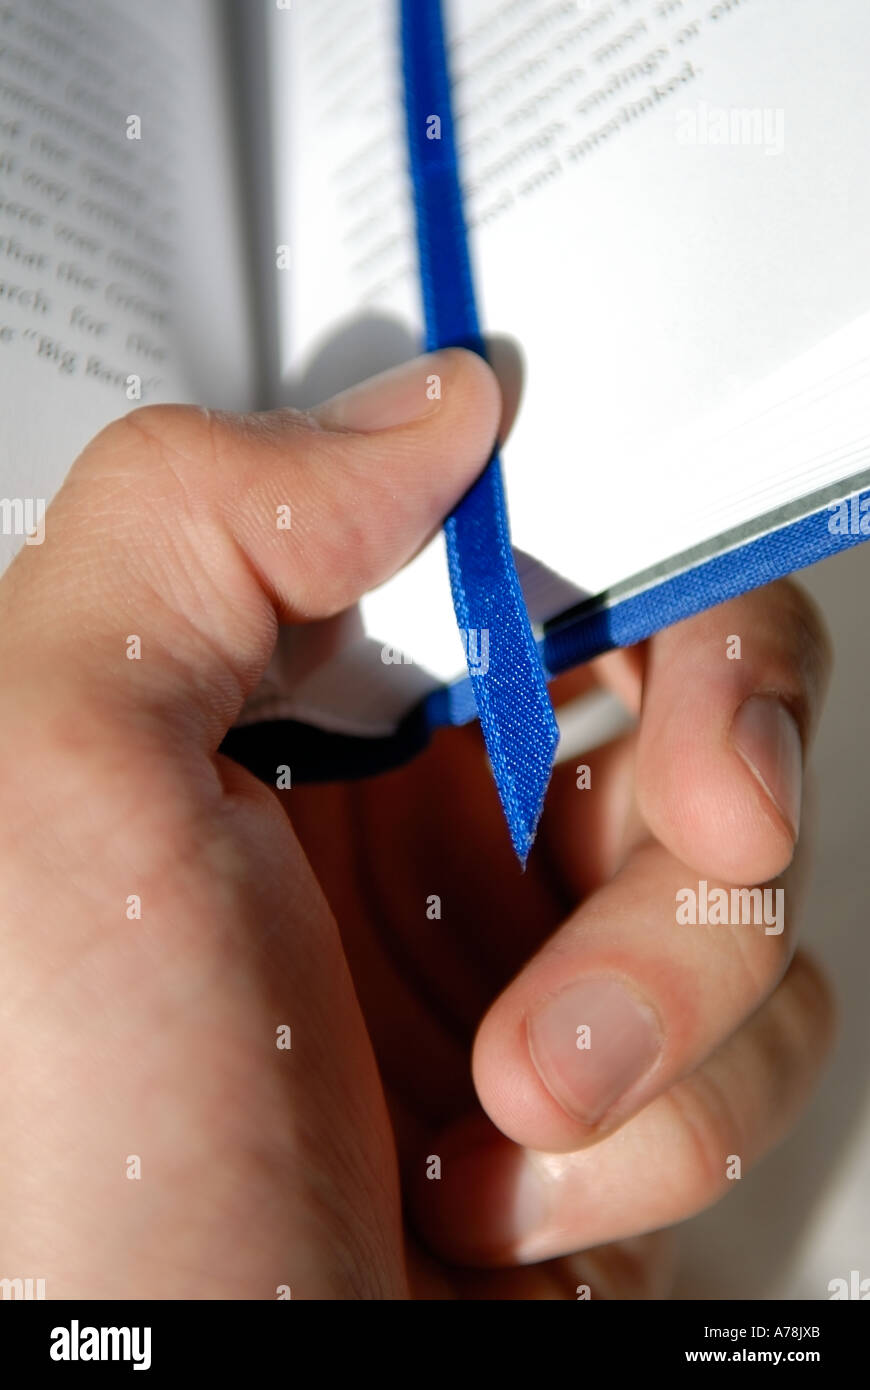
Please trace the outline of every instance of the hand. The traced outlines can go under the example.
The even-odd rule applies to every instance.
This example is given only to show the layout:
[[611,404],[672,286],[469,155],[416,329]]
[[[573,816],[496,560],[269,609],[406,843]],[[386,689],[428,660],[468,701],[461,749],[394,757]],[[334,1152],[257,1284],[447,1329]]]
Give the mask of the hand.
[[[818,711],[829,653],[816,617],[790,584],[750,595],[565,680],[563,689],[604,680],[642,713],[637,733],[589,756],[593,787],[579,791],[573,764],[558,769],[527,874],[515,865],[476,730],[445,731],[412,766],[364,783],[272,791],[215,750],[266,667],[279,624],[331,617],[391,574],[419,548],[484,464],[500,421],[500,392],[483,362],[452,350],[315,412],[232,417],[184,407],[146,407],[111,425],[83,452],[47,515],[45,545],[25,548],[0,583],[0,972],[3,982],[0,1093],[0,1275],[46,1279],[47,1297],[274,1298],[287,1285],[295,1298],[570,1297],[585,1274],[595,1296],[640,1296],[661,1289],[667,1270],[658,1246],[628,1239],[684,1218],[724,1192],[728,1155],[739,1155],[744,1169],[791,1125],[815,1079],[831,1032],[829,996],[814,967],[793,957],[795,780]],[[675,894],[680,887],[768,881],[785,884],[786,928],[676,925]],[[755,704],[745,727],[748,763],[734,747],[733,715],[754,692],[775,692],[796,717],[799,741]],[[742,660],[725,660],[725,636],[742,634]],[[400,1191],[413,1209],[414,1235],[403,1233]],[[276,528],[276,507],[292,504],[292,530]],[[442,377],[441,402],[426,399],[430,373]],[[426,1178],[428,1155],[441,1156],[441,1180]],[[591,1024],[591,1048],[575,1047],[580,1024]],[[426,916],[430,895],[441,897],[441,919]],[[141,638],[141,659],[127,659],[132,635]],[[576,1249],[623,1241],[575,1260]]]

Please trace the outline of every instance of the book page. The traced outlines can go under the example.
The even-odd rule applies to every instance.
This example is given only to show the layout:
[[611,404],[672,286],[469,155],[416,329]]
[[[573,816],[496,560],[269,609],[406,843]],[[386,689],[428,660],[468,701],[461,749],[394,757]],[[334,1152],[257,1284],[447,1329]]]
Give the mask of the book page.
[[[445,7],[473,262],[484,331],[514,337],[527,361],[524,401],[503,458],[514,542],[585,594],[595,594],[777,506],[870,467],[860,368],[869,353],[870,263],[864,244],[870,206],[866,164],[868,17],[864,0],[603,0],[447,0]],[[405,157],[396,9],[392,0],[326,0],[272,16],[276,126],[281,130],[276,218],[292,251],[287,272],[278,278],[285,392],[303,405],[416,351],[421,329],[413,221]],[[462,669],[439,540],[401,576],[364,602],[367,626],[442,676]],[[801,382],[813,380],[813,353],[821,343],[820,372],[839,359],[854,389],[837,439],[826,445],[827,417],[813,416],[814,453],[787,404],[794,393],[782,371],[795,362]],[[755,446],[752,419],[764,420],[772,401],[786,432],[771,452]],[[744,433],[723,448],[733,409]],[[830,389],[835,420],[839,386]]]
[[221,7],[208,0],[150,0],[146,6],[123,0],[5,0],[0,7],[0,391],[3,491],[23,506],[9,508],[0,537],[0,570],[24,541],[19,517],[51,499],[78,451],[104,424],[140,403],[186,400],[237,409],[251,404],[254,388],[245,256],[233,161],[231,96],[224,71]]

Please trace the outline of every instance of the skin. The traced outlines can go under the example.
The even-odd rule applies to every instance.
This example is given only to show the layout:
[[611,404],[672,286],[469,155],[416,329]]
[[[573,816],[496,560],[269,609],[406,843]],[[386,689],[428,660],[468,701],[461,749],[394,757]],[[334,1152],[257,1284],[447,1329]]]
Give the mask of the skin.
[[[572,1298],[582,1282],[599,1298],[665,1296],[672,1267],[661,1232],[724,1194],[726,1155],[740,1154],[744,1171],[791,1128],[810,1095],[832,1037],[832,1004],[820,972],[793,945],[801,862],[790,826],[729,740],[732,715],[753,691],[776,692],[793,712],[808,749],[827,678],[829,647],[815,610],[790,582],[753,593],[556,682],[557,700],[599,683],[614,689],[640,715],[636,732],[587,756],[596,794],[576,790],[573,761],[557,770],[526,874],[515,863],[476,729],[443,732],[414,764],[368,782],[273,791],[215,751],[268,664],[278,625],[332,617],[394,572],[418,550],[480,470],[504,421],[497,380],[479,359],[457,349],[420,362],[421,385],[436,364],[443,399],[422,418],[383,428],[348,429],[339,410],[236,417],[185,407],[146,407],[109,426],[82,453],[47,515],[45,545],[24,548],[0,583],[0,1044],[1,1272],[46,1278],[48,1298],[271,1298],[286,1284],[295,1298]],[[620,977],[654,1005],[664,1040],[660,1062],[595,1124],[573,1119],[542,1084],[526,1045],[525,1024],[539,1003],[577,977],[604,974]],[[673,887],[701,877],[713,883],[784,883],[789,923],[781,937],[737,927],[675,929]],[[744,634],[743,660],[723,661],[726,635]],[[293,531],[277,531],[275,507],[292,501]],[[126,660],[127,636],[141,636],[142,660]],[[431,1154],[442,1158],[442,1181],[425,1178]],[[128,895],[141,896],[142,920],[127,919]],[[442,919],[426,918],[431,893],[442,897]],[[292,1028],[292,1049],[275,1047],[280,1026]],[[141,1180],[127,1180],[129,1155],[141,1158]]]

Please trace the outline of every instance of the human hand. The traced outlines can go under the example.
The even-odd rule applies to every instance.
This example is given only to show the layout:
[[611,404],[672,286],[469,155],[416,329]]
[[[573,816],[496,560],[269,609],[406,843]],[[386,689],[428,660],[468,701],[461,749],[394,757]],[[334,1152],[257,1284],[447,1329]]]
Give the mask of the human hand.
[[[279,622],[304,622],[336,614],[408,560],[483,466],[499,423],[500,395],[486,366],[466,352],[422,360],[384,395],[341,398],[312,418],[281,412],[241,419],[182,407],[147,407],[110,426],[84,451],[47,515],[45,545],[25,548],[0,583],[0,973],[4,982],[0,1095],[0,1254],[5,1274],[46,1278],[48,1297],[272,1298],[285,1285],[295,1298],[568,1297],[587,1270],[594,1295],[638,1296],[657,1288],[664,1265],[656,1244],[624,1244],[572,1260],[570,1251],[620,1241],[684,1218],[727,1188],[726,1156],[748,1163],[788,1129],[810,1089],[830,1035],[830,1002],[816,970],[792,951],[794,801],[764,771],[787,819],[729,741],[732,714],[755,691],[778,691],[809,741],[825,679],[828,649],[813,612],[790,584],[751,594],[563,681],[568,692],[603,679],[641,712],[639,732],[591,755],[592,790],[577,790],[573,766],[558,768],[527,874],[514,861],[476,729],[443,732],[413,765],[363,783],[272,791],[215,750],[266,667]],[[678,927],[672,914],[678,886],[765,881],[784,874],[788,923],[780,936],[752,927]],[[599,979],[606,989],[533,1032],[540,1072],[526,1044],[526,1020],[568,984]],[[653,1010],[660,1049],[646,1042],[614,980]],[[633,1081],[616,1045],[630,1038],[647,1069]],[[555,1049],[558,1101],[541,1078],[547,1036]],[[593,1030],[588,1053],[573,1042],[578,1007]],[[742,661],[725,661],[725,635],[744,634]],[[433,370],[442,377],[442,401],[427,401],[424,381]],[[277,530],[275,508],[292,502],[293,530]],[[782,770],[798,761],[785,732],[778,739]],[[442,1179],[426,1179],[427,1155],[441,1156]],[[126,660],[129,635],[141,636],[142,660]],[[402,1231],[402,1191],[413,1213],[413,1235]],[[425,915],[430,894],[442,898],[441,920]],[[287,1025],[293,1048],[276,1048],[277,1029]],[[141,898],[141,919],[127,917],[130,896]]]

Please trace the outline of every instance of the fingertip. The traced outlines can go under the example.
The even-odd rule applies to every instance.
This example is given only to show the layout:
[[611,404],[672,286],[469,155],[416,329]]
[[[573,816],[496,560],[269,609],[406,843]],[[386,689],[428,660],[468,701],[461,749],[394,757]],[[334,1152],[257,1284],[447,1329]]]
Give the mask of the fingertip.
[[479,355],[463,348],[445,348],[400,363],[342,391],[308,411],[306,416],[322,429],[364,434],[381,432],[422,423],[439,414],[457,412],[467,420],[471,412],[480,415],[493,439],[501,406],[499,387],[491,368]]
[[733,883],[762,883],[782,873],[791,861],[799,832],[806,752],[820,708],[830,665],[830,645],[817,613],[795,586],[782,584],[754,592],[659,634],[649,645],[637,763],[637,799],[644,821],[672,854],[690,867]]
[[735,744],[729,724],[712,731],[704,711],[698,710],[695,719],[687,712],[667,739],[639,741],[637,767],[637,798],[641,816],[656,839],[680,862],[705,876],[738,884],[767,882],[785,871],[794,856],[797,832],[774,799],[761,776]]
[[479,1102],[491,1122],[504,1137],[519,1146],[556,1153],[569,1152],[580,1148],[587,1139],[591,1142],[597,1135],[595,1127],[570,1114],[545,1083],[530,1043],[529,1009],[520,1008],[518,1013],[510,986],[489,1012],[479,1028],[472,1052],[472,1075]]
[[491,450],[500,426],[503,409],[503,397],[498,377],[487,361],[477,353],[464,348],[449,348],[432,355],[442,364],[441,399],[450,416],[479,430]]
[[[425,1166],[418,1164],[410,1195],[415,1227],[438,1256],[457,1264],[486,1268],[504,1267],[523,1259],[525,1243],[547,1222],[547,1190],[524,1149],[509,1141],[483,1115],[475,1114],[458,1121],[434,1142]],[[433,1180],[433,1161],[437,1158],[437,1180]]]

